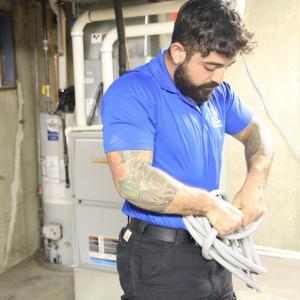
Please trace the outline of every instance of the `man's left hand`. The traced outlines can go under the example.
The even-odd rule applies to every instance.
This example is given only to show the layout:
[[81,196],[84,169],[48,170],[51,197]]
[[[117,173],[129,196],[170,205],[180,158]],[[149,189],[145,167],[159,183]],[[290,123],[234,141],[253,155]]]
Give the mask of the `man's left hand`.
[[264,200],[263,189],[259,188],[254,188],[248,189],[244,187],[238,192],[234,198],[233,202],[234,206],[235,206],[242,211],[244,216],[242,224],[243,227],[248,225],[258,219],[266,213],[266,205]]

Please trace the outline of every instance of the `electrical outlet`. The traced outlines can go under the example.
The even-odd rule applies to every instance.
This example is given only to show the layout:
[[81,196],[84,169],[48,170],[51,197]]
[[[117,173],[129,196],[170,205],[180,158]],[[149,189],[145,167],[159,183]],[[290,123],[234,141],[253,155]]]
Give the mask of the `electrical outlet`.
[[92,33],[91,36],[91,44],[101,44],[102,40],[102,33]]

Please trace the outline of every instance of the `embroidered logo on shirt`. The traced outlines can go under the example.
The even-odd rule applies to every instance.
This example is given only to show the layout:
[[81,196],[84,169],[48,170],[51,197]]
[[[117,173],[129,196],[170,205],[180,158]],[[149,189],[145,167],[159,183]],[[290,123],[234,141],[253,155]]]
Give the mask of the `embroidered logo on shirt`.
[[211,119],[212,127],[217,128],[222,127],[222,121],[221,121],[218,113],[216,109],[212,108],[211,111]]

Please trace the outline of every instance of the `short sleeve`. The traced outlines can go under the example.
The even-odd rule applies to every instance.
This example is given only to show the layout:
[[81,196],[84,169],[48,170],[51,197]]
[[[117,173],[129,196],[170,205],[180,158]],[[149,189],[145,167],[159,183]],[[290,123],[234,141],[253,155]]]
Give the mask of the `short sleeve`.
[[226,108],[225,133],[229,134],[234,135],[245,129],[253,117],[253,112],[248,105],[241,101],[239,97],[238,97],[227,83],[223,84],[224,89]]
[[140,72],[129,72],[114,82],[105,94],[102,100],[101,107],[101,115],[103,126],[103,136],[104,152],[127,150],[153,150],[156,131],[155,126],[156,122],[155,103],[151,92],[152,86],[151,78]]

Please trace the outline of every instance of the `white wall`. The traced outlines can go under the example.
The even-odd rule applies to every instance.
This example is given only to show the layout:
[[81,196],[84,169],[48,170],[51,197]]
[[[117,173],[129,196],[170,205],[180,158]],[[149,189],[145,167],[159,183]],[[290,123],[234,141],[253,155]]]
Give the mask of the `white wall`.
[[[253,54],[246,57],[255,79],[265,98],[272,116],[289,137],[299,153],[300,147],[300,35],[300,0],[248,0],[245,13],[246,22],[255,32],[255,39],[258,44]],[[249,104],[267,124],[271,131],[276,144],[276,152],[266,192],[266,197],[268,205],[268,213],[265,222],[260,230],[255,235],[256,243],[262,245],[300,251],[300,227],[299,223],[300,211],[300,155],[297,161],[288,149],[286,144],[268,118],[258,96],[250,82],[241,59],[228,72],[227,80],[231,83],[235,90],[245,102]],[[226,140],[226,160],[224,174],[226,181],[226,190],[232,198],[242,184],[246,169],[243,156],[243,148],[231,138]]]

